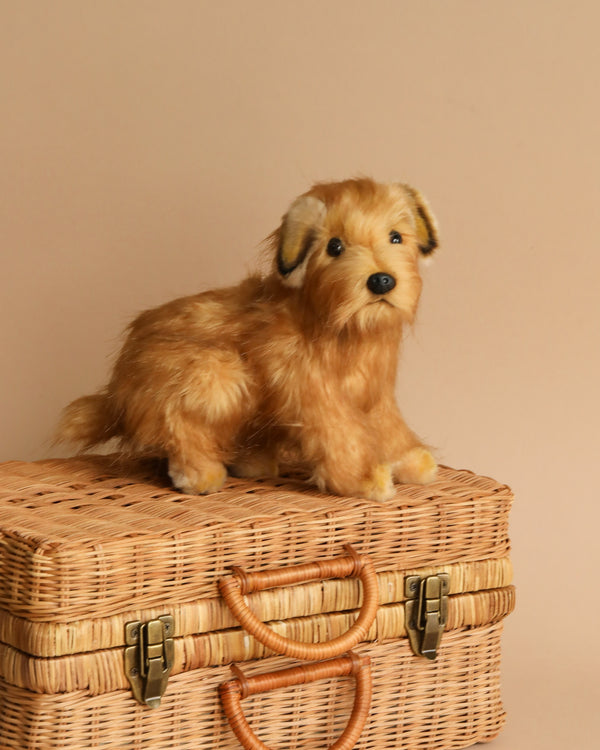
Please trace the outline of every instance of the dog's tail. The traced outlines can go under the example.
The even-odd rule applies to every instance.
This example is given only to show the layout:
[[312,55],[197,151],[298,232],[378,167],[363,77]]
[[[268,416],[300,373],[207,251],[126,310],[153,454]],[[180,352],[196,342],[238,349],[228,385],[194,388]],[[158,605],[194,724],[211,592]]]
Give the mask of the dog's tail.
[[87,450],[94,446],[105,442],[118,435],[120,431],[107,392],[101,392],[96,394],[80,397],[68,405],[63,412],[54,436],[54,443],[66,443],[78,446],[82,450]]

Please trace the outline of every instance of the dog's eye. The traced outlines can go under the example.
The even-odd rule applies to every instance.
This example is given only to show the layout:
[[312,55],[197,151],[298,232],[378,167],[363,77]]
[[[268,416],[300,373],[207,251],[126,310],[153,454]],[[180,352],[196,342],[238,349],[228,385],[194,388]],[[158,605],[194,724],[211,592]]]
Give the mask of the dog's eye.
[[396,230],[392,230],[389,235],[390,237],[390,242],[393,244],[401,244],[403,241],[402,235],[398,232]]
[[334,237],[329,240],[327,247],[327,254],[333,257],[338,257],[345,249],[341,239]]

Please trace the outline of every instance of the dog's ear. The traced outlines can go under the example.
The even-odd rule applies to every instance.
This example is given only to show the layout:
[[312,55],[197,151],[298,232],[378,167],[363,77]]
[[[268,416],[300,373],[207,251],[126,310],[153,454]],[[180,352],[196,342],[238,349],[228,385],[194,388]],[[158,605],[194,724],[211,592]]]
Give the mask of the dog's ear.
[[407,185],[403,185],[409,195],[414,208],[416,231],[418,246],[421,253],[425,256],[429,255],[439,246],[439,239],[437,223],[428,203],[422,194],[414,188]]
[[277,267],[279,272],[290,285],[298,285],[302,282],[301,266],[306,259],[322,225],[326,214],[326,206],[322,201],[312,195],[303,195],[293,202],[283,220],[279,232],[279,240],[277,248]]

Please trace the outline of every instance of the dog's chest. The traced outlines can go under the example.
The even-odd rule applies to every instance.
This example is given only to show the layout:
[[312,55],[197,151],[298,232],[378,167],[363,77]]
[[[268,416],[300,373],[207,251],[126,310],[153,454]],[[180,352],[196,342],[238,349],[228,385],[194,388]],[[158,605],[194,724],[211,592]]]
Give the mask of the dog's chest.
[[255,365],[260,381],[260,390],[265,401],[275,406],[278,412],[290,418],[308,409],[323,408],[334,403],[343,403],[348,408],[367,411],[394,392],[395,364],[388,352],[378,352],[376,357],[368,347],[345,347],[336,342],[318,343],[297,340],[285,342],[273,342],[267,347],[261,347]]

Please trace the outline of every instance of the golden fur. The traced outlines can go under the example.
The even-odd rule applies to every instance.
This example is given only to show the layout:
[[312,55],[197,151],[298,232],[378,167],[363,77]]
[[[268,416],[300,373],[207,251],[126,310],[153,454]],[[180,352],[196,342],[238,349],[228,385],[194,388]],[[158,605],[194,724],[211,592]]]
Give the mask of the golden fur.
[[[108,385],[101,393],[77,399],[64,410],[57,437],[88,448],[117,436],[125,448],[141,454],[167,457],[173,485],[187,493],[209,493],[220,488],[229,472],[238,476],[276,475],[280,467],[298,466],[311,473],[312,481],[324,490],[382,501],[393,495],[393,481],[421,483],[431,481],[437,468],[433,457],[404,423],[393,394],[403,325],[412,323],[422,287],[417,260],[437,246],[436,224],[421,194],[401,184],[382,185],[366,179],[317,185],[294,202],[268,242],[273,260],[272,270],[264,276],[251,276],[237,286],[182,298],[145,312],[132,323]],[[366,283],[374,274],[392,276],[396,283],[393,289],[372,291]],[[343,248],[335,257],[327,251],[331,238],[339,238]]]

